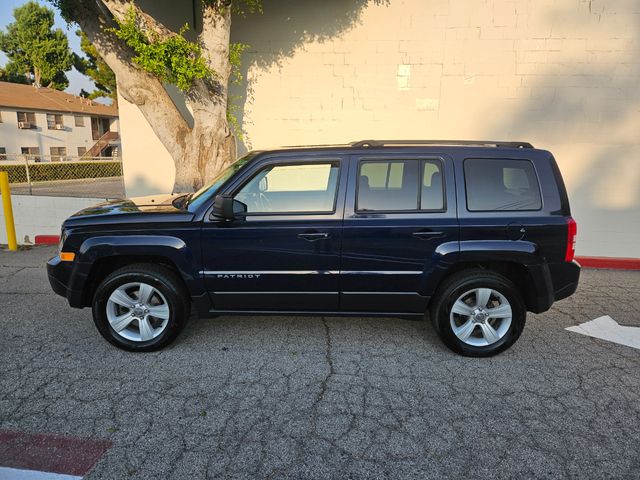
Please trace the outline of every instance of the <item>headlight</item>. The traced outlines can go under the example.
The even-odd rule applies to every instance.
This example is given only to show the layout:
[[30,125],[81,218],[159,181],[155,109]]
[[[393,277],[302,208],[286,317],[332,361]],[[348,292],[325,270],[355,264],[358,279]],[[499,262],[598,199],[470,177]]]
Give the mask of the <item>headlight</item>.
[[59,253],[59,257],[61,261],[70,262],[74,262],[76,253],[72,252],[63,252],[64,245],[67,239],[67,234],[63,227],[61,232],[59,245],[58,247]]

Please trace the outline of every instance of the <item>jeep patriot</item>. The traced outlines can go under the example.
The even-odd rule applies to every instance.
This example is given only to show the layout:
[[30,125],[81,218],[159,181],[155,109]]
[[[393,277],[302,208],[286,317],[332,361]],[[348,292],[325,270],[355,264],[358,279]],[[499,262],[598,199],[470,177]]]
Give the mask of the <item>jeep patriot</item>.
[[576,229],[562,177],[552,154],[523,142],[454,141],[385,141],[367,140],[346,145],[299,147],[249,152],[197,192],[109,201],[80,211],[63,222],[58,255],[48,262],[48,274],[53,291],[65,297],[73,308],[91,307],[96,328],[114,346],[133,351],[159,350],[176,339],[193,309],[201,316],[251,314],[428,317],[445,345],[461,355],[490,356],[509,348],[522,333],[527,312],[541,313],[577,290],[580,268],[574,260]]

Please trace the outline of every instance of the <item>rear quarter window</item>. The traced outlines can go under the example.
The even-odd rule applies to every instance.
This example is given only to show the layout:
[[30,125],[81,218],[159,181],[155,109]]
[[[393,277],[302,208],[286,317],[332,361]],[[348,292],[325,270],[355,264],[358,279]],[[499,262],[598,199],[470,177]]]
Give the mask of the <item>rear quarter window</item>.
[[467,205],[468,211],[533,211],[542,209],[542,201],[538,179],[533,164],[528,160],[502,159],[466,159],[464,163],[464,171]]

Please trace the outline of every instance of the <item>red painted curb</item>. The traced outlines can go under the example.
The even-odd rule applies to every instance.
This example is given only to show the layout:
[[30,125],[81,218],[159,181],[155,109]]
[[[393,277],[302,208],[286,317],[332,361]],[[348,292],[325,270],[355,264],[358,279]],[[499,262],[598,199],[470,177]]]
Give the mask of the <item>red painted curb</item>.
[[22,432],[6,431],[0,431],[0,465],[5,467],[48,472],[70,475],[82,476],[90,471],[111,446],[111,442],[106,440],[96,440],[50,434],[31,434]]
[[58,245],[58,244],[60,240],[60,236],[58,235],[36,235],[35,238],[35,244],[38,245]]
[[640,270],[640,258],[626,258],[604,257],[596,257],[580,256],[575,259],[582,265],[580,266],[590,268],[609,269],[632,270]]

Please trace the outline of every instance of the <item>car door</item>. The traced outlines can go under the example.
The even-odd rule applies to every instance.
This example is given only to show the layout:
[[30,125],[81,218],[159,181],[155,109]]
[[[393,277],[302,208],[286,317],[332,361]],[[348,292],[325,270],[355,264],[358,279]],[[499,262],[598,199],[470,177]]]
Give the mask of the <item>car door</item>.
[[441,268],[444,256],[458,251],[458,222],[456,217],[454,172],[451,160],[445,156],[397,154],[351,156],[350,177],[356,180],[350,182],[345,209],[342,250],[341,289],[341,310],[347,312],[423,314],[430,294],[428,273],[431,268]]
[[229,195],[248,206],[246,215],[231,221],[220,221],[214,218],[206,219],[202,230],[203,258],[203,274],[215,311],[337,311],[339,302],[339,274],[343,208],[347,177],[346,160],[340,155],[323,156],[304,156],[298,153],[272,156],[260,160],[222,193]]

